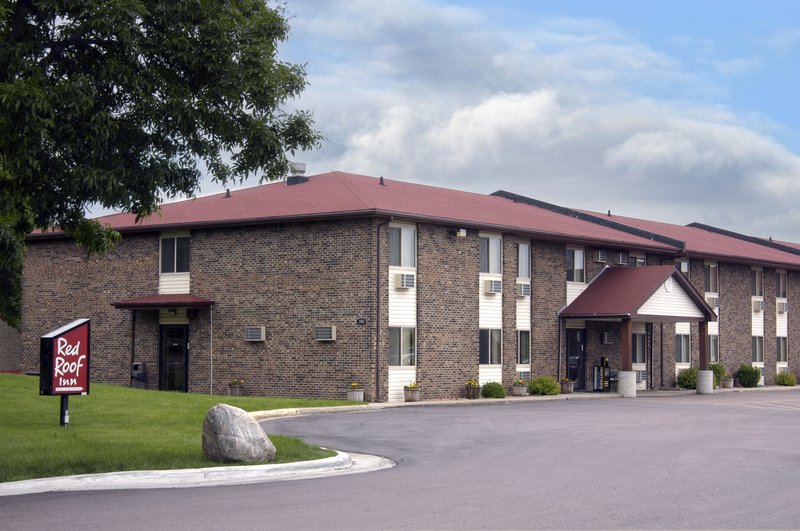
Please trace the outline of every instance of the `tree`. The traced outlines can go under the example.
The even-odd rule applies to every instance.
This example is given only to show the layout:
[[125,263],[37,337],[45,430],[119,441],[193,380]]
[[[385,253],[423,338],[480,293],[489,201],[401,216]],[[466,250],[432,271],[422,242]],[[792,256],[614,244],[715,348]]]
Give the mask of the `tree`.
[[[268,7],[263,0],[0,0],[0,251],[15,250],[10,256],[21,258],[25,236],[35,229],[60,228],[91,253],[109,250],[120,234],[84,217],[86,207],[93,204],[137,214],[138,220],[156,212],[162,199],[196,193],[203,166],[214,180],[227,184],[258,175],[262,181],[280,178],[288,172],[288,155],[318,146],[321,141],[308,111],[287,112],[282,107],[306,87],[304,67],[277,60],[277,45],[287,39],[288,27],[282,8]],[[0,311],[10,323],[19,312],[19,296],[5,290],[14,284],[13,260],[0,260]]]

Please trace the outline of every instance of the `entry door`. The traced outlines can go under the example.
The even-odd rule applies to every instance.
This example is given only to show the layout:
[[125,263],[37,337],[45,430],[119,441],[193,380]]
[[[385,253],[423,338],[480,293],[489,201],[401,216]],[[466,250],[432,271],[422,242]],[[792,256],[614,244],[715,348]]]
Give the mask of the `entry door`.
[[162,325],[160,337],[160,390],[187,392],[188,342],[188,325]]
[[577,390],[585,390],[586,350],[585,352],[586,334],[585,329],[566,329],[567,339],[567,377],[574,381],[574,388]]

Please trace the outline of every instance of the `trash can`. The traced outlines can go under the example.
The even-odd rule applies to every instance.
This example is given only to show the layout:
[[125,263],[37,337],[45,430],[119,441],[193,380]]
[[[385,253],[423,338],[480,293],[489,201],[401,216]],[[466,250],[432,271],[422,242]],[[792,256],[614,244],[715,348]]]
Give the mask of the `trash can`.
[[134,362],[132,365],[131,382],[131,386],[135,388],[145,388],[147,381],[147,368],[146,363],[142,362]]

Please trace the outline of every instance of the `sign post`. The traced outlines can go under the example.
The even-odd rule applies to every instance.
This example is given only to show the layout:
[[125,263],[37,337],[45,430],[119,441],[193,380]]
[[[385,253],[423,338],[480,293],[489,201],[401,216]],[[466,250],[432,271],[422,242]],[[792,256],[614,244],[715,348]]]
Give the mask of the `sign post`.
[[88,395],[90,380],[89,376],[90,366],[90,319],[78,319],[41,337],[40,342],[40,395],[60,395],[60,426],[67,426],[69,422],[68,401],[69,395]]

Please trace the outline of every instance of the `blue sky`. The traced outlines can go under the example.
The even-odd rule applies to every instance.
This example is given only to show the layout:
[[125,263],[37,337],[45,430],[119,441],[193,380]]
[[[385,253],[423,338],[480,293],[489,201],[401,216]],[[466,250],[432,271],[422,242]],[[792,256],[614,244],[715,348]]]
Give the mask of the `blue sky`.
[[307,64],[309,87],[292,106],[312,110],[326,141],[322,149],[294,156],[307,164],[309,174],[339,170],[487,193],[504,189],[562,205],[683,224],[698,221],[750,234],[800,241],[800,119],[797,83],[800,54],[800,1],[601,1],[287,0],[292,32],[281,48],[281,60]]

